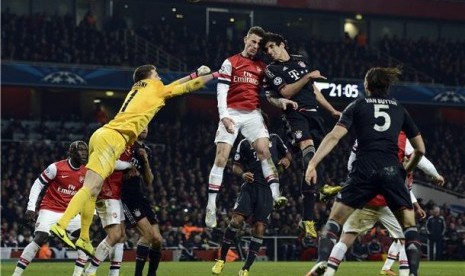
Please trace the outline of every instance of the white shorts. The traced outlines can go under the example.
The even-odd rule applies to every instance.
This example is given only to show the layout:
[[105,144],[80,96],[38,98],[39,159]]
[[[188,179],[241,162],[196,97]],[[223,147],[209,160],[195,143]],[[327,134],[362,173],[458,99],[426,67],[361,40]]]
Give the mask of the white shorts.
[[[65,212],[57,212],[49,210],[41,209],[38,213],[38,217],[35,226],[35,232],[39,231],[49,233],[50,226],[56,223],[60,220],[64,213]],[[81,218],[79,214],[71,220],[66,230],[70,234],[77,230],[81,229]]]
[[379,207],[366,207],[362,209],[356,209],[350,216],[343,226],[343,232],[350,232],[360,234],[372,229],[377,221],[381,222],[386,228],[389,232],[391,238],[398,239],[404,239],[404,235],[401,226],[392,212],[387,206],[381,206]]
[[215,144],[219,142],[229,143],[227,144],[233,145],[239,133],[240,132],[251,144],[259,138],[269,138],[269,133],[259,109],[251,111],[243,111],[232,109],[228,109],[229,114],[231,119],[235,122],[235,130],[234,134],[228,133],[225,127],[220,120],[215,139]]
[[121,221],[124,221],[125,219],[123,211],[122,204],[121,200],[111,199],[106,199],[102,200],[98,200],[96,203],[96,209],[101,221],[103,228],[109,225],[117,224],[121,224]]

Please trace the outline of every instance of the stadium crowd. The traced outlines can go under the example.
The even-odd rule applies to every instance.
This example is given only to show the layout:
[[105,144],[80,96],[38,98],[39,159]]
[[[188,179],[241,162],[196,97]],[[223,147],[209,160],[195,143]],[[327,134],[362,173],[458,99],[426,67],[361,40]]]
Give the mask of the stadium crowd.
[[[8,12],[2,12],[2,60],[16,60],[23,61],[130,66],[143,64],[147,57],[129,46],[128,40],[135,34],[141,36],[160,48],[186,62],[188,68],[195,68],[200,64],[207,64],[213,68],[219,68],[224,58],[239,51],[237,46],[243,37],[234,37],[227,39],[215,32],[206,37],[202,30],[190,27],[181,21],[174,24],[165,24],[148,21],[130,30],[123,18],[113,18],[104,24],[102,30],[96,28],[95,19],[88,13],[77,25],[74,17],[66,16],[48,15],[40,12],[29,16],[12,14]],[[435,41],[424,38],[418,40],[402,39],[395,37],[386,37],[377,43],[372,43],[371,47],[367,47],[366,39],[350,38],[347,34],[336,42],[325,41],[318,37],[309,37],[304,34],[283,34],[288,37],[291,53],[300,54],[309,59],[313,66],[331,78],[360,78],[366,70],[374,65],[395,65],[401,63],[417,70],[405,70],[402,80],[414,82],[431,82],[431,78],[425,77],[423,72],[433,78],[436,83],[459,86],[465,84],[465,42],[444,40],[439,39]],[[119,35],[121,30],[127,30],[128,39],[122,39]],[[388,54],[388,57],[381,55],[380,51]]]
[[[204,228],[205,206],[207,199],[207,185],[210,161],[214,154],[213,135],[216,129],[216,123],[206,118],[192,119],[196,116],[186,116],[172,121],[157,120],[151,124],[152,130],[147,141],[152,143],[153,154],[152,167],[155,177],[154,183],[147,190],[157,212],[164,240],[164,247],[205,249],[219,242],[228,223],[228,218],[240,187],[241,181],[232,174],[230,165],[226,168],[225,181],[220,192],[218,207],[221,211],[217,230],[211,231]],[[69,141],[86,138],[98,124],[88,124],[75,120],[55,121],[2,120],[2,184],[1,229],[2,233],[1,246],[14,247],[23,247],[32,239],[33,226],[24,224],[23,218],[30,188],[41,171],[50,163],[64,158]],[[445,177],[447,189],[461,193],[465,192],[465,183],[463,174],[464,164],[464,149],[448,147],[444,145],[457,144],[463,135],[463,128],[443,123],[424,132],[428,149],[428,157]],[[290,200],[285,209],[273,211],[266,235],[297,236],[301,233],[298,228],[301,211],[299,188],[299,157],[296,156],[290,170],[283,175],[281,185],[283,192]],[[442,205],[439,212],[445,219],[447,228],[443,237],[444,251],[440,258],[447,259],[465,259],[465,213],[453,213],[448,205]],[[345,139],[342,146],[324,162],[325,179],[327,183],[339,183],[346,178],[346,163],[349,153],[351,140]],[[386,252],[390,242],[382,230],[374,231],[360,238],[360,244],[354,247],[352,258],[361,259]],[[278,244],[279,248],[279,258],[283,260],[305,259],[315,257],[316,246],[313,241],[299,238],[297,242],[293,240],[280,240]],[[316,204],[319,229],[323,225],[329,213],[331,202]],[[105,235],[97,221],[92,226],[92,236],[97,244]],[[127,248],[134,248],[138,237],[134,230],[130,229],[128,235]],[[426,212],[431,214],[435,203],[431,202],[421,202]],[[420,230],[425,240],[427,239],[425,220],[420,222]],[[62,246],[57,240],[50,240],[50,247],[56,249]],[[267,248],[273,248],[273,241],[265,241]],[[250,228],[244,228],[245,234],[250,233]],[[416,179],[425,179],[421,174]],[[274,250],[268,250],[269,255]]]

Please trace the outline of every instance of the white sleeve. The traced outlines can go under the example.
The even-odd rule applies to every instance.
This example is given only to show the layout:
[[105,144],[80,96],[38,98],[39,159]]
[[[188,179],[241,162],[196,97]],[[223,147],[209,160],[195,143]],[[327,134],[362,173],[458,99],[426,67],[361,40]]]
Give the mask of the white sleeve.
[[227,58],[223,63],[220,70],[219,69],[219,74],[217,88],[217,94],[218,108],[220,120],[225,117],[229,117],[229,114],[227,108],[227,96],[229,89],[229,85],[231,81],[232,67],[231,62]]
[[116,159],[115,166],[115,170],[119,171],[128,169],[132,167],[132,164],[131,163],[126,161],[122,161],[118,159],[117,161]]
[[348,160],[347,167],[348,171],[350,172],[352,169],[353,162],[356,160],[356,153],[352,151],[351,152]]
[[431,162],[432,161],[428,160],[424,155],[420,160],[417,166],[422,171],[429,176],[434,177],[432,178],[436,179],[439,177],[439,173],[437,171],[435,167]]
[[54,179],[56,176],[57,172],[57,168],[55,164],[51,164],[41,174],[34,182],[32,186],[30,191],[29,198],[27,206],[27,210],[35,211],[38,198],[41,192],[44,188],[44,187],[48,185],[49,181]]
[[405,151],[405,156],[410,156],[412,153],[413,155],[414,149],[409,140],[407,139],[406,138]]
[[356,151],[358,146],[358,142],[359,141],[355,140],[354,145],[353,144],[352,149],[348,160],[347,167],[348,171],[350,172],[352,169],[353,162],[356,160]]
[[410,190],[410,195],[412,203],[413,204],[417,202],[417,200],[412,190]]

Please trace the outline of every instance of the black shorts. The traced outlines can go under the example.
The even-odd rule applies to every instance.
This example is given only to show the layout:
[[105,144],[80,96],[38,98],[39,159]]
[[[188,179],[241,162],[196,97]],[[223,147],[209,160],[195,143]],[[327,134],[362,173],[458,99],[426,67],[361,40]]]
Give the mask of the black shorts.
[[125,215],[127,226],[134,227],[142,218],[147,218],[151,225],[158,224],[158,220],[156,214],[152,208],[149,200],[140,192],[139,195],[135,194],[129,194],[123,195],[122,200],[123,206],[123,210]]
[[286,136],[288,139],[290,144],[293,145],[298,144],[299,142],[311,139],[314,141],[315,148],[319,148],[318,147],[324,137],[326,130],[324,126],[324,121],[321,115],[316,111],[300,111],[298,112],[292,112],[288,114],[285,114],[284,127],[287,133]]
[[413,209],[409,191],[406,184],[406,172],[401,164],[381,168],[370,173],[366,171],[353,169],[339,194],[337,195],[336,200],[354,208],[362,208],[373,198],[377,195],[380,194],[384,196],[388,205],[391,210],[395,211],[401,208],[406,208]]
[[241,190],[239,196],[233,209],[234,213],[240,214],[247,218],[252,217],[253,222],[258,221],[265,223],[267,223],[270,215],[273,209],[273,200],[271,190],[269,186],[262,185],[255,183],[245,183],[241,186]]

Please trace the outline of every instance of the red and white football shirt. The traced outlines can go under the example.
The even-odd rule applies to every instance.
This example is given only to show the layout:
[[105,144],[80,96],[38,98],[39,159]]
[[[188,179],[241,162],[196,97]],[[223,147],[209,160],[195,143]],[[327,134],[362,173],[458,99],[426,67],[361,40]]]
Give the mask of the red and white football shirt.
[[47,187],[46,191],[38,209],[44,209],[59,212],[64,212],[71,199],[83,185],[87,170],[84,165],[76,169],[72,167],[69,162],[69,160],[61,160],[50,165],[43,171],[39,177],[40,182]]

